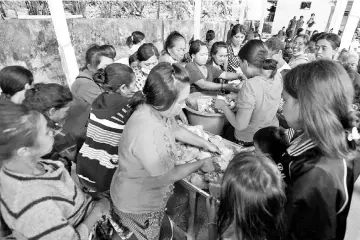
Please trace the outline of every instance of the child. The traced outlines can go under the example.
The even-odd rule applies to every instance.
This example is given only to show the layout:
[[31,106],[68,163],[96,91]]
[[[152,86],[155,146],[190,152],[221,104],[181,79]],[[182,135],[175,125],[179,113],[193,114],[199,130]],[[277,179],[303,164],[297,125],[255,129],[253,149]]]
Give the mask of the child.
[[286,150],[289,145],[285,131],[281,128],[272,126],[264,128],[263,128],[257,131],[254,136],[253,140],[256,151],[257,151],[263,154],[271,159],[276,162],[278,162],[283,154],[284,154]]
[[221,187],[221,191],[220,204],[216,219],[215,201],[212,199],[208,199],[207,204],[209,219],[209,239],[230,239],[234,240],[247,239],[257,239],[276,240],[283,239],[283,220],[285,200],[284,186],[280,174],[275,165],[271,160],[262,155],[258,155],[251,153],[242,153],[235,156],[229,165],[224,175]]
[[0,208],[1,216],[8,227],[16,234],[26,239],[88,239],[90,231],[101,217],[109,208],[109,203],[104,200],[96,204],[79,189],[61,163],[49,160],[42,160],[41,157],[49,153],[54,142],[52,131],[48,130],[46,118],[39,112],[30,110],[24,106],[15,104],[9,101],[0,101],[0,159],[2,166],[0,170]]

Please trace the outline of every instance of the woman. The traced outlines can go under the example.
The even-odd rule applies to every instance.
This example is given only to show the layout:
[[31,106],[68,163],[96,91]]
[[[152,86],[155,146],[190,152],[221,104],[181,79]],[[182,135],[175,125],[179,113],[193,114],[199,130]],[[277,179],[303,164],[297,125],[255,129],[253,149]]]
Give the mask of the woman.
[[236,102],[237,112],[235,115],[233,112],[223,100],[217,99],[215,102],[215,107],[223,111],[230,124],[235,128],[235,141],[244,146],[253,146],[253,135],[260,129],[269,126],[278,126],[279,124],[276,114],[280,103],[282,88],[282,79],[279,75],[275,76],[277,74],[277,61],[269,58],[266,48],[261,40],[251,40],[243,46],[239,53],[240,65],[241,69],[248,79],[244,83],[238,94]]
[[186,44],[185,38],[179,32],[175,31],[172,31],[166,39],[164,45],[164,49],[159,59],[159,62],[167,62],[172,64],[175,63],[179,63],[184,59]]
[[341,43],[341,39],[338,35],[331,33],[321,33],[318,37],[316,45],[316,57],[319,61],[319,59],[324,59],[333,60],[337,54],[339,48]]
[[106,67],[109,64],[113,63],[112,55],[107,51],[103,49],[98,45],[92,45],[86,52],[86,64],[79,74],[75,81],[71,86],[71,91],[76,98],[82,100],[90,106],[96,98],[103,92],[102,88],[97,83],[93,81],[93,74],[95,74],[98,69]]
[[0,159],[1,163],[0,176],[0,208],[1,216],[6,224],[13,232],[11,239],[61,239],[82,240],[89,239],[90,232],[101,218],[101,216],[109,212],[109,203],[104,199],[96,203],[81,191],[60,162],[40,159],[51,151],[54,140],[52,134],[48,129],[46,118],[39,112],[30,110],[24,106],[15,104],[9,101],[0,101]]
[[235,156],[227,168],[223,177],[221,187],[220,206],[216,215],[215,199],[207,199],[207,205],[209,220],[208,226],[209,234],[209,240],[224,239],[231,239],[235,240],[244,239],[258,239],[275,240],[284,239],[284,206],[286,201],[283,181],[275,164],[268,158],[262,155],[250,153],[243,153]]
[[292,48],[293,50],[293,56],[290,60],[288,64],[292,68],[296,67],[298,65],[308,63],[309,61],[305,53],[305,51],[309,42],[309,36],[307,35],[299,35],[295,37]]
[[134,71],[129,67],[125,65],[117,63],[109,64],[105,69],[99,69],[97,73],[93,77],[99,82],[103,82],[104,92],[93,102],[89,120],[84,144],[81,148],[77,157],[77,164],[76,172],[80,181],[87,190],[91,192],[102,193],[109,190],[112,177],[118,165],[118,145],[125,125],[133,110],[129,105],[129,102],[134,93],[137,91]]
[[71,165],[75,160],[77,152],[77,138],[74,134],[63,129],[64,123],[70,109],[73,97],[69,89],[61,85],[53,83],[46,84],[42,83],[38,83],[31,89],[26,91],[23,104],[30,109],[38,111],[44,115],[48,122],[48,127],[53,131],[54,139],[55,139],[53,148],[51,152],[42,158],[49,159],[63,162],[67,170],[71,173]]
[[224,42],[215,42],[212,46],[210,52],[210,59],[207,63],[207,65],[211,65],[223,71],[225,71],[226,68],[227,70],[227,55],[228,57],[227,47],[228,47],[226,43]]
[[194,91],[200,91],[209,90],[213,91],[220,90],[227,90],[231,92],[238,92],[238,89],[236,85],[232,84],[214,83],[214,79],[219,78],[230,80],[238,79],[242,78],[242,74],[227,72],[225,72],[211,65],[206,65],[208,57],[208,51],[207,47],[205,43],[199,40],[195,40],[190,46],[189,53],[193,60],[193,62],[186,64],[185,68],[189,71],[190,83],[195,85],[193,86],[195,87]]
[[137,61],[138,61],[138,66],[134,68],[136,79],[136,86],[138,91],[142,91],[143,88],[145,84],[147,77],[149,74],[152,68],[158,64],[159,53],[156,47],[151,43],[144,43],[146,44],[141,45],[137,52],[135,53]]
[[130,55],[131,55],[137,52],[138,48],[143,44],[145,43],[145,34],[139,31],[135,31],[133,32],[132,32],[131,36],[128,37],[126,41],[126,43],[130,49]]
[[206,34],[206,38],[205,38],[208,49],[211,49],[213,44],[214,44],[215,38],[216,36],[214,31],[212,30],[208,30]]
[[227,71],[230,72],[236,73],[240,67],[240,60],[238,56],[241,46],[245,38],[245,27],[239,24],[236,24],[231,30],[230,36],[230,40],[228,48],[228,66]]
[[178,158],[176,151],[175,139],[214,152],[218,151],[216,146],[181,127],[174,121],[174,116],[178,115],[180,111],[184,106],[190,90],[189,77],[186,70],[178,64],[159,63],[150,73],[142,93],[138,92],[133,106],[137,108],[128,121],[119,144],[119,164],[112,181],[110,191],[115,214],[123,226],[133,232],[139,240],[146,239],[158,239],[161,223],[164,216],[166,203],[172,192],[174,182],[182,179],[202,167],[206,172],[213,169],[212,159],[206,159],[187,164],[175,166]]
[[0,84],[1,94],[2,98],[8,99],[13,102],[17,104],[21,104],[25,97],[25,90],[30,89],[34,80],[33,75],[29,70],[21,66],[8,66],[3,68],[0,72]]

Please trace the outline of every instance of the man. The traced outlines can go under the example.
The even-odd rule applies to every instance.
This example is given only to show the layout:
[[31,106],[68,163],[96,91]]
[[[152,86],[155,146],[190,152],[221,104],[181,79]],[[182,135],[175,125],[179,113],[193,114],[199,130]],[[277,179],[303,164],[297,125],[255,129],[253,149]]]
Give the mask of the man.
[[316,14],[312,13],[310,18],[307,22],[307,27],[306,34],[310,36],[311,36],[311,32],[312,32],[314,28],[315,22],[314,17],[315,19],[315,15]]
[[286,36],[285,27],[284,25],[282,29],[282,30],[279,31],[278,34],[279,37],[285,37]]
[[292,35],[291,37],[292,39],[295,33],[296,33],[295,30],[297,21],[296,20],[296,16],[294,16],[293,19],[290,20],[288,27],[286,31],[289,32],[290,32],[290,30],[292,31]]
[[295,33],[296,32],[297,34],[298,29],[302,28],[302,27],[304,24],[304,16],[301,16],[299,20],[296,21]]

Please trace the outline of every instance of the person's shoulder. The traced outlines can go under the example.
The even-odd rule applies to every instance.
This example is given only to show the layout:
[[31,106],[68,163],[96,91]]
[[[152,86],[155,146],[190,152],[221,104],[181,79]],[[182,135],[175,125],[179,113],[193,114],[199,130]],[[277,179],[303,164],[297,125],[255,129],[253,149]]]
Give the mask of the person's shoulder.
[[194,62],[190,62],[186,64],[185,67],[186,69],[191,70],[195,69],[196,67],[196,66]]

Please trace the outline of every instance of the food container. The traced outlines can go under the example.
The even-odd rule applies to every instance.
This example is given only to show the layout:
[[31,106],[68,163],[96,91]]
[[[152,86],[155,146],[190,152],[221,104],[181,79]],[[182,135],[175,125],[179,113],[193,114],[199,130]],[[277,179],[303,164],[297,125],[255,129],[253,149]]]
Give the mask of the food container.
[[197,111],[197,98],[208,98],[212,97],[217,96],[217,93],[209,92],[197,92],[189,95],[184,112],[187,116],[190,125],[199,125],[203,126],[204,130],[212,133],[216,135],[222,135],[223,131],[225,125],[228,121],[225,116],[221,113],[206,113]]

